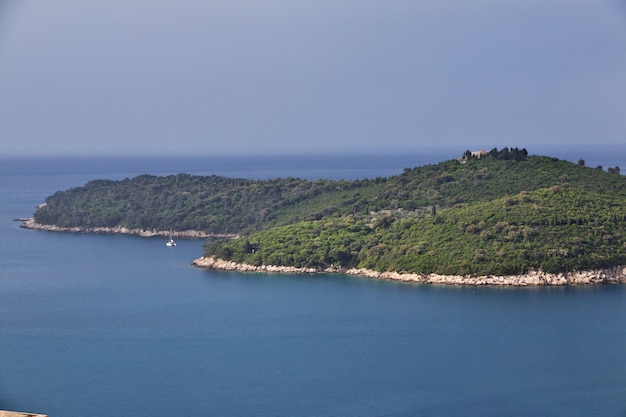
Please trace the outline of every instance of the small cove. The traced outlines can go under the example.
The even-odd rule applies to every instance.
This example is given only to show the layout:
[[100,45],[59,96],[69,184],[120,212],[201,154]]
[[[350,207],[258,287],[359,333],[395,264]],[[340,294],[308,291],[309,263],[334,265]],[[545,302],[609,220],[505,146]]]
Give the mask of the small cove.
[[[626,410],[626,321],[625,286],[525,288],[447,287],[376,281],[342,275],[305,276],[230,273],[200,270],[188,264],[201,253],[202,240],[177,239],[177,248],[166,248],[164,238],[51,233],[23,230],[12,219],[29,214],[50,193],[97,178],[119,179],[147,171],[158,175],[181,172],[190,163],[155,161],[90,163],[77,161],[71,170],[54,161],[30,160],[31,166],[3,164],[0,189],[6,197],[1,204],[0,313],[0,408],[74,417],[122,415],[316,416],[327,415],[350,416],[477,415],[622,416]],[[247,160],[225,168],[244,174],[252,161]],[[211,162],[197,162],[197,173],[211,173]],[[325,169],[346,173],[346,168],[336,162]],[[274,175],[281,169],[275,162],[271,171],[258,176]],[[282,176],[296,175],[292,167],[286,167]],[[371,175],[392,175],[370,168]],[[307,167],[318,173],[325,167]]]

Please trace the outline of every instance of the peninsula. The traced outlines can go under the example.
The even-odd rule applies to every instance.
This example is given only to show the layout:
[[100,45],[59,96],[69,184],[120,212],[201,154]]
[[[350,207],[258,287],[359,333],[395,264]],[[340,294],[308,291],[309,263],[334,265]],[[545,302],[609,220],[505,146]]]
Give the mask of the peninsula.
[[208,236],[203,256],[193,263],[198,266],[230,270],[296,272],[340,272],[367,277],[418,282],[484,285],[555,285],[623,282],[626,262],[626,177],[619,174],[619,168],[587,167],[582,159],[577,164],[545,156],[530,156],[525,149],[493,149],[488,152],[465,152],[459,159],[408,169],[392,177],[348,181],[285,179],[255,180],[181,174],[167,177],[144,175],[120,181],[101,180],[91,181],[84,186],[55,193],[35,212],[33,220],[24,226],[73,231],[127,233],[131,231],[170,230],[193,231],[195,237]]

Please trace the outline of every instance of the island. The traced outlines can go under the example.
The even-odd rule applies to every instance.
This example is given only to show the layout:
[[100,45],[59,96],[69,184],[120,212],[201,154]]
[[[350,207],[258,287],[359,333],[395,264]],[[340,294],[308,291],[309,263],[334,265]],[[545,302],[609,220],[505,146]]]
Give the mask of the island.
[[24,227],[71,231],[160,234],[173,230],[207,238],[202,256],[192,263],[197,266],[225,270],[260,272],[314,273],[339,272],[371,278],[399,280],[409,282],[475,285],[564,285],[626,282],[626,179],[616,168],[587,167],[582,159],[575,163],[548,156],[529,155],[524,148],[495,148],[490,151],[467,151],[458,158],[431,165],[412,167],[391,177],[355,180],[305,180],[294,178],[259,180],[182,174],[163,177],[144,175],[119,181],[99,180],[49,196]]

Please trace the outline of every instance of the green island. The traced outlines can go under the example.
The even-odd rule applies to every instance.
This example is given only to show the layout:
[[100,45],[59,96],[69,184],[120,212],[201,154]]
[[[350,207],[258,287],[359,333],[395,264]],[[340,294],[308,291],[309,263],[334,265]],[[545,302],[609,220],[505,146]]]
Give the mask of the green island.
[[[391,177],[355,180],[305,180],[294,178],[258,180],[182,174],[163,177],[144,175],[119,181],[94,180],[81,187],[57,192],[38,208],[28,227],[52,230],[94,231],[173,231],[180,236],[207,236],[203,255],[195,265],[217,268],[259,271],[280,270],[287,272],[347,272],[373,277],[414,276],[495,277],[540,274],[533,284],[545,284],[545,274],[556,274],[561,284],[574,282],[560,279],[575,271],[614,270],[617,282],[623,282],[626,262],[626,178],[616,168],[587,167],[582,159],[575,163],[551,157],[529,155],[525,149],[494,148],[490,151],[466,152],[458,159],[411,168]],[[591,282],[607,282],[601,276]],[[478,283],[498,283],[484,279]]]

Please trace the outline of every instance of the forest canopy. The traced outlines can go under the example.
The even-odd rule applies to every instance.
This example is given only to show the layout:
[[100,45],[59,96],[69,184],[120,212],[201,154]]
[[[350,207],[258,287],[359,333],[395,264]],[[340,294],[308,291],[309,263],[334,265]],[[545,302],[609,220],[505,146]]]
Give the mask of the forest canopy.
[[306,180],[295,178],[256,180],[182,174],[163,177],[144,175],[119,181],[93,180],[84,186],[54,193],[34,215],[36,223],[70,227],[118,227],[166,230],[196,230],[208,233],[240,235],[237,239],[207,240],[205,255],[257,265],[307,266],[321,269],[355,267],[386,271],[456,274],[499,274],[522,273],[534,268],[552,272],[595,268],[626,264],[626,177],[619,175],[619,166],[608,171],[586,167],[583,160],[573,163],[545,156],[529,156],[525,149],[494,149],[488,152],[466,152],[458,159],[412,168],[392,177],[356,180]]

